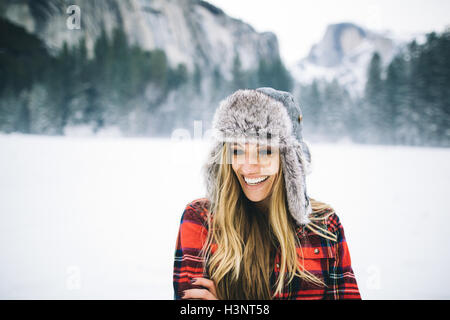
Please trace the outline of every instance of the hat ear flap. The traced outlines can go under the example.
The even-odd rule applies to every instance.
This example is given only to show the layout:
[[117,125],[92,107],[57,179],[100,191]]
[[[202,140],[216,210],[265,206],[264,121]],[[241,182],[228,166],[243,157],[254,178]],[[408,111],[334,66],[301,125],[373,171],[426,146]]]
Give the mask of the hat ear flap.
[[298,148],[300,148],[300,144],[295,144],[294,147],[286,147],[282,153],[281,161],[282,163],[284,175],[288,208],[292,216],[296,221],[300,225],[308,224],[310,221],[308,217],[312,210],[310,204],[309,199],[307,195],[305,178],[301,156],[299,156]]
[[225,143],[218,141],[214,143],[214,144],[207,156],[206,162],[204,164],[202,168],[203,172],[203,175],[206,187],[207,197],[211,203],[211,208],[215,204],[218,199],[216,199],[217,194],[217,187],[218,189],[217,182],[218,174],[222,159],[222,150]]
[[311,172],[311,156],[310,151],[308,145],[304,142],[303,141],[298,144],[295,145],[295,149],[299,160],[300,161],[304,171],[305,175],[309,175]]

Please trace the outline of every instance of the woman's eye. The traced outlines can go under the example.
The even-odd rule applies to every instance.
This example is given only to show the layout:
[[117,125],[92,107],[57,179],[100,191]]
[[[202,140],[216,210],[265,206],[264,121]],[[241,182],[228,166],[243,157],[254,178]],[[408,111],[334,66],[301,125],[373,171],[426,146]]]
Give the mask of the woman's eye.
[[[268,156],[272,155],[272,150],[270,149],[263,149],[265,150],[260,150],[259,153],[260,156]],[[239,156],[244,154],[244,152],[242,150],[238,149],[232,149],[232,152],[234,156]]]
[[233,155],[241,155],[242,153],[242,151],[237,149],[234,149],[233,151]]

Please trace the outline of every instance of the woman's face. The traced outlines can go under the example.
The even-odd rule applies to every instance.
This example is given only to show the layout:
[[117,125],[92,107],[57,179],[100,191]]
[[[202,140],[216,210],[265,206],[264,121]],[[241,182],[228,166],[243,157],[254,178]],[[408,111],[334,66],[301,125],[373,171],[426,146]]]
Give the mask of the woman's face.
[[232,143],[230,146],[231,150],[232,164],[232,168],[237,176],[243,191],[250,201],[257,202],[264,200],[271,194],[273,184],[279,169],[279,151],[278,147],[269,145],[260,145],[248,143],[244,145],[237,143]]

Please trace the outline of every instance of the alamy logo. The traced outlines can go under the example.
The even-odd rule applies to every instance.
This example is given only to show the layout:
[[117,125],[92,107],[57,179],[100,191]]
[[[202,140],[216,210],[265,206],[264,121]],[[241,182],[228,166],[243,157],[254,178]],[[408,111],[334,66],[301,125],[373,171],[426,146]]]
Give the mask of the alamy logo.
[[72,5],[67,8],[66,13],[70,15],[69,16],[66,21],[66,25],[69,30],[80,29],[81,27],[81,10],[79,6],[75,5]]
[[81,288],[81,270],[79,266],[73,265],[75,266],[68,266],[66,269],[66,289],[69,290],[80,290]]

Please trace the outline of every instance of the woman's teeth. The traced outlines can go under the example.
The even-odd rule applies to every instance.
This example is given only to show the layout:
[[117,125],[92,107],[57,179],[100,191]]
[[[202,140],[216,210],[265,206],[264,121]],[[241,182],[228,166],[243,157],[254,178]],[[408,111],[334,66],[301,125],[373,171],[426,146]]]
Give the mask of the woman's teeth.
[[250,185],[255,185],[261,183],[266,180],[267,180],[269,176],[264,176],[266,177],[263,177],[252,179],[245,177],[244,178],[245,182]]

